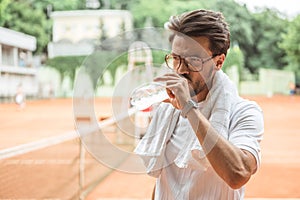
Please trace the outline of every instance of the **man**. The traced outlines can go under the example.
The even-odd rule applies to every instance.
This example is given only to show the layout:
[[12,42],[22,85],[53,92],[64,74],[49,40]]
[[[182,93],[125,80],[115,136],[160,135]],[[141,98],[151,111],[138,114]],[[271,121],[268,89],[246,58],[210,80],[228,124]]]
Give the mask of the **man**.
[[134,151],[142,158],[149,174],[157,178],[155,190],[153,195],[153,199],[177,199],[181,200],[206,199],[244,199],[244,186],[259,167],[260,161],[260,143],[264,129],[262,112],[257,103],[239,98],[236,87],[221,70],[223,64],[230,45],[230,35],[228,27],[221,13],[205,10],[196,10],[179,15],[171,17],[167,26],[173,33],[171,37],[172,47],[172,52],[165,57],[167,66],[173,69],[175,73],[169,73],[155,79],[155,81],[165,81],[170,99],[165,103],[161,103],[153,118],[146,134]]

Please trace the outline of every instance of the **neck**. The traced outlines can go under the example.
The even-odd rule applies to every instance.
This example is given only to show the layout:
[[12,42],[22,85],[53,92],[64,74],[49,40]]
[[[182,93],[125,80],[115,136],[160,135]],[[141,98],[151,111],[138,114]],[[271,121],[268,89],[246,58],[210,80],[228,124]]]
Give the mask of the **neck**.
[[195,101],[200,102],[205,100],[209,92],[209,90],[207,86],[205,86],[205,88],[193,98],[195,98]]
[[195,100],[198,102],[204,101],[206,98],[209,92],[212,87],[213,83],[213,77],[210,79],[211,80],[207,82],[205,86],[201,91],[201,92],[196,95],[195,96]]

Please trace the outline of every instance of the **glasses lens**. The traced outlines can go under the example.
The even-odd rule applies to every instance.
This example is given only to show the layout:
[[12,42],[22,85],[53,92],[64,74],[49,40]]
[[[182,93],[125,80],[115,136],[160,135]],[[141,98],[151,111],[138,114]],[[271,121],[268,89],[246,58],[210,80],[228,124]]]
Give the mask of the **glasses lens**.
[[203,63],[201,59],[197,57],[188,57],[185,59],[188,64],[189,70],[194,71],[201,71],[202,69]]
[[177,68],[180,64],[180,58],[179,56],[175,56],[170,54],[168,56],[167,54],[165,61],[166,59],[166,63],[168,67],[172,69]]

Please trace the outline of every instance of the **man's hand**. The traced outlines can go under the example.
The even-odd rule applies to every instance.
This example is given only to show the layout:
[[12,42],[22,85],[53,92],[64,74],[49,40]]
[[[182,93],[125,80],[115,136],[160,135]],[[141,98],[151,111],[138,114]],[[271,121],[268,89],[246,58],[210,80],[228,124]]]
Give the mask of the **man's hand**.
[[191,98],[187,79],[186,79],[175,73],[169,73],[162,76],[155,78],[154,81],[161,82],[165,82],[167,92],[170,98],[164,101],[165,102],[170,103],[176,108],[181,110],[188,100]]

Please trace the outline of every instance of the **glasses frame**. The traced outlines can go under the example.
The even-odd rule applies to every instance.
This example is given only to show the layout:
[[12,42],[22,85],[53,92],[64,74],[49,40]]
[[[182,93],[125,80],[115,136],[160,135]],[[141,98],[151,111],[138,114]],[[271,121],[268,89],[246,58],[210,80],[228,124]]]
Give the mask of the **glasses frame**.
[[[169,66],[168,61],[170,57],[179,57],[179,65],[175,68],[177,69],[182,65],[180,64],[185,63],[187,67],[188,70],[192,72],[199,72],[203,70],[203,67],[205,63],[211,60],[217,56],[219,55],[214,55],[208,58],[201,58],[193,56],[188,57],[184,57],[186,58],[179,56],[181,55],[166,54],[165,57],[165,62],[168,68],[172,69],[173,71],[174,67],[175,66]],[[192,70],[190,69],[192,65],[186,60],[188,58],[196,58],[200,60],[201,60],[202,64],[200,69],[198,70]],[[182,61],[183,59],[183,63]]]

